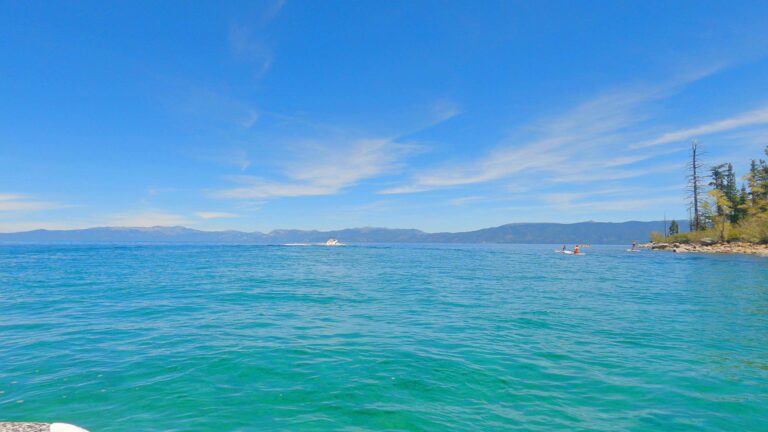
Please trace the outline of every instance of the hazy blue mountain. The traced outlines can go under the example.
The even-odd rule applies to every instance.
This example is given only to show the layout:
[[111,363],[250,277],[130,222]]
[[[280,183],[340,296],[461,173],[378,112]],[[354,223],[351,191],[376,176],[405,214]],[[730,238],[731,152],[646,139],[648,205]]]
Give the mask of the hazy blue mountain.
[[590,222],[568,224],[546,223],[516,223],[473,231],[452,233],[428,233],[414,229],[356,228],[331,231],[276,230],[269,233],[233,231],[203,231],[182,227],[160,227],[142,228],[120,227],[104,227],[74,230],[38,230],[14,233],[0,233],[0,242],[53,243],[167,242],[178,243],[195,243],[199,242],[220,243],[278,244],[293,243],[310,243],[323,242],[330,238],[336,238],[343,242],[354,243],[523,243],[573,244],[578,243],[605,244],[627,244],[635,240],[641,242],[648,241],[651,231],[663,231],[664,223],[660,221],[648,222],[633,221],[620,223]]

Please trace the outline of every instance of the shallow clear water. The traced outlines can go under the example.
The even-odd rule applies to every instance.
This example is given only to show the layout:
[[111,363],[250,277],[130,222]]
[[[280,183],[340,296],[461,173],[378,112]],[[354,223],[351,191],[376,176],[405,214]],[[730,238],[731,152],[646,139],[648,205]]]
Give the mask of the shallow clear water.
[[595,246],[580,258],[553,253],[553,246],[352,246],[343,248],[240,246],[40,246],[0,245],[0,420],[68,421],[98,431],[405,430],[697,430],[766,430],[768,423],[768,260],[753,257],[626,253],[623,247]]

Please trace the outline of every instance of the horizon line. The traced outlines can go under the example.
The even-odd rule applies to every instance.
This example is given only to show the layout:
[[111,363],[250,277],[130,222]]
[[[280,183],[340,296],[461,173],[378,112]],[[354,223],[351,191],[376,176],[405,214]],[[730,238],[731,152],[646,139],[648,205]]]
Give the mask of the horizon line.
[[396,228],[379,226],[365,226],[331,229],[314,229],[282,228],[274,229],[267,231],[247,231],[235,229],[208,230],[193,228],[181,225],[126,226],[112,225],[93,226],[84,228],[52,229],[42,228],[20,231],[4,232],[0,232],[0,235],[5,234],[19,234],[35,232],[57,232],[80,231],[100,229],[123,229],[128,230],[151,229],[161,229],[180,228],[193,231],[212,233],[231,232],[235,232],[251,234],[263,234],[267,235],[275,232],[284,231],[329,232],[349,230],[375,229],[390,230],[414,230],[429,234],[454,233],[464,233],[496,228],[511,225],[532,225],[536,224],[543,225],[574,225],[591,223],[598,224],[654,223],[672,222],[673,218],[666,220],[630,220],[618,222],[589,220],[576,222],[512,222],[499,225],[461,231],[439,231],[435,232],[422,230],[417,228],[401,227]]

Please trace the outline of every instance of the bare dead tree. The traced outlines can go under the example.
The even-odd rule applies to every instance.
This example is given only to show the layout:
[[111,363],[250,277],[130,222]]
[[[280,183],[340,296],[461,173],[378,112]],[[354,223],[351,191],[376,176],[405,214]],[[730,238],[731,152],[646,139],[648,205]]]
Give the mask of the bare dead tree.
[[691,220],[691,230],[696,231],[704,229],[705,227],[700,208],[700,203],[702,200],[702,194],[704,190],[704,185],[702,173],[704,172],[704,167],[700,160],[701,152],[698,140],[694,138],[691,143],[690,161],[687,163],[688,172],[687,178],[688,182],[688,188],[689,208],[692,213]]

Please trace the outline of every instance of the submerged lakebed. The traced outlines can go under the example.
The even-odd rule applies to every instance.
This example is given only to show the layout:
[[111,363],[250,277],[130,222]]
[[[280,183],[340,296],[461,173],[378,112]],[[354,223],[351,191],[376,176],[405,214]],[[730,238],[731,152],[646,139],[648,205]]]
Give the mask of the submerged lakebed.
[[553,253],[553,245],[358,245],[337,248],[210,245],[0,245],[0,421],[61,421],[100,431],[400,430],[499,430],[517,428],[536,431],[599,430],[762,430],[768,422],[768,264],[764,258],[733,255],[668,254],[655,252],[627,253],[624,246],[593,246],[581,257]]

